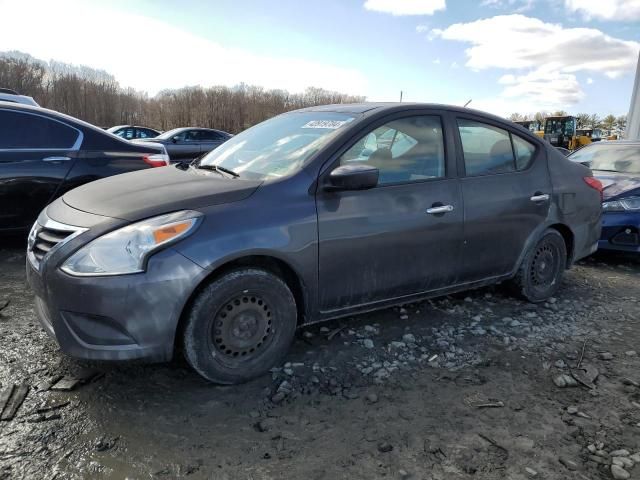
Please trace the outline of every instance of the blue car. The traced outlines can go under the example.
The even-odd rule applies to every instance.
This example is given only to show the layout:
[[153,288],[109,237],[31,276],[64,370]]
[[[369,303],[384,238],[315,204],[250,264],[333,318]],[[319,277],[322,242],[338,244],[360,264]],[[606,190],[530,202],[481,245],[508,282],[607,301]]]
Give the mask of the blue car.
[[603,184],[603,198],[602,233],[598,248],[605,250],[612,250],[636,253],[640,253],[640,141],[616,141],[612,142],[599,142],[586,146],[570,155],[569,159],[589,166],[592,170],[595,177]]

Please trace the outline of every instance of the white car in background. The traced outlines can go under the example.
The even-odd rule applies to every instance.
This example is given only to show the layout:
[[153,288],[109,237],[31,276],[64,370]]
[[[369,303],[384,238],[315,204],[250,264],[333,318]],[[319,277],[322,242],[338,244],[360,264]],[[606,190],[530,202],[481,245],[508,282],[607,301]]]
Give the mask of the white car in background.
[[18,94],[16,91],[6,88],[0,88],[0,101],[3,101],[17,103],[33,106],[39,107],[39,104],[31,97]]

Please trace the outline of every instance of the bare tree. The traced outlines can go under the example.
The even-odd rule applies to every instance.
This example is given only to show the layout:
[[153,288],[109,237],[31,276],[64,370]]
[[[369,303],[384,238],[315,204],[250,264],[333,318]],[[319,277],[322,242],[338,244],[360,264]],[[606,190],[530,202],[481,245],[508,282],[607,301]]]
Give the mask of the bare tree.
[[593,128],[599,128],[601,124],[601,120],[599,116],[600,115],[594,114],[589,115],[589,119],[588,126],[590,126]]
[[602,120],[601,125],[607,132],[607,135],[610,135],[616,123],[616,118],[613,114],[609,114]]
[[590,115],[587,113],[580,113],[576,115],[576,118],[577,128],[585,128],[589,125],[590,119]]
[[198,126],[221,129],[232,133],[236,133],[273,116],[293,109],[322,104],[362,102],[366,97],[348,95],[315,87],[308,88],[305,92],[293,94],[283,90],[266,90],[262,87],[242,84],[233,87],[219,86],[207,87],[189,86],[173,90],[163,90],[151,99],[144,93],[121,87],[113,76],[103,71],[56,62],[42,62],[18,51],[5,54],[0,53],[0,86],[14,89],[23,94],[34,97],[42,106],[63,112],[103,127],[119,124],[141,124],[163,130],[184,126]]

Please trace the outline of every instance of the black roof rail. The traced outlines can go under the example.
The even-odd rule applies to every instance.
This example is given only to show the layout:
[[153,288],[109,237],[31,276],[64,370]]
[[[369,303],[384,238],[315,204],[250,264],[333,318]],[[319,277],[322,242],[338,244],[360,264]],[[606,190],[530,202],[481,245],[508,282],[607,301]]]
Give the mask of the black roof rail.
[[15,95],[19,95],[16,91],[8,88],[0,88],[0,93],[11,94]]

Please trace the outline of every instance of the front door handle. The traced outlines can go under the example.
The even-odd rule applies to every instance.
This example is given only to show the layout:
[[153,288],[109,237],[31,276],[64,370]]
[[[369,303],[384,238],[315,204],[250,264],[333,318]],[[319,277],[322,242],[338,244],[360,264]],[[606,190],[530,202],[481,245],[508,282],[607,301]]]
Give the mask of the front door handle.
[[52,156],[50,157],[46,157],[42,159],[42,161],[49,162],[53,162],[68,161],[72,159],[70,157],[62,156]]
[[440,214],[451,212],[455,209],[452,205],[441,205],[439,206],[434,206],[426,210],[426,213],[435,215]]
[[549,201],[550,195],[548,194],[537,193],[530,198],[531,201],[536,203]]

